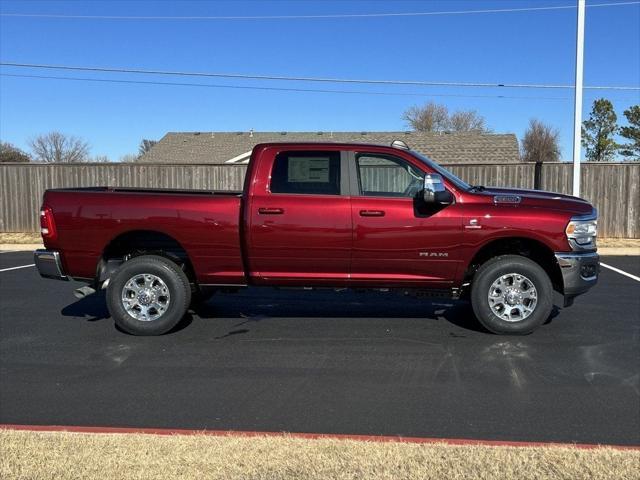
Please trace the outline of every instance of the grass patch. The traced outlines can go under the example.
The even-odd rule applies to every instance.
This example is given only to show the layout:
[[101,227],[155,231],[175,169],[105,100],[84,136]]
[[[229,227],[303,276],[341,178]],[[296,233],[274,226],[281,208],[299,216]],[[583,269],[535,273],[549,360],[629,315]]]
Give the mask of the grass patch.
[[42,238],[40,233],[20,232],[15,232],[9,233],[3,232],[5,233],[0,233],[0,243],[7,244],[33,244],[42,242]]
[[289,437],[238,437],[199,435],[181,435],[167,436],[136,434],[102,434],[0,430],[0,479],[72,479],[89,478],[112,479],[186,479],[199,478],[233,480],[321,479],[325,480],[368,479],[501,479],[640,479],[640,451],[607,448],[583,449],[568,447],[519,447],[457,446],[442,444],[421,444],[325,439],[312,440]]
[[640,239],[611,238],[605,238],[601,239],[599,237],[597,240],[598,247],[624,248],[640,248]]

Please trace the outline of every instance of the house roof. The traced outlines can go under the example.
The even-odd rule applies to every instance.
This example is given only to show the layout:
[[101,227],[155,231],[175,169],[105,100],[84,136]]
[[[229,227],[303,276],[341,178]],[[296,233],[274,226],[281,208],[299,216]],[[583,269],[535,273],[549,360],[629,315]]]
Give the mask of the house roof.
[[393,140],[401,140],[408,144],[410,148],[426,155],[439,163],[449,164],[456,163],[496,163],[520,161],[518,143],[515,134],[442,133],[408,132],[169,132],[139,160],[143,162],[154,163],[211,163],[215,164],[236,163],[246,163],[249,153],[256,144],[278,142],[324,142],[377,144],[390,145]]

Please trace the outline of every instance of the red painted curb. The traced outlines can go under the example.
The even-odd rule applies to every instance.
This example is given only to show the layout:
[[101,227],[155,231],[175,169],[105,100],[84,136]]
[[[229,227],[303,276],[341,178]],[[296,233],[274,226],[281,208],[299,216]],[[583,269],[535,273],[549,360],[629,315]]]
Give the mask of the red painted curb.
[[582,449],[593,449],[605,447],[623,450],[640,450],[640,446],[610,445],[602,444],[567,443],[545,442],[513,441],[466,439],[390,436],[347,434],[302,433],[255,431],[208,430],[144,428],[85,426],[34,425],[0,424],[0,429],[23,431],[48,432],[92,433],[103,434],[127,434],[132,433],[154,435],[202,435],[240,437],[289,437],[307,439],[330,439],[384,442],[392,442],[426,444],[433,444],[444,443],[450,445],[504,446],[519,447],[570,447]]

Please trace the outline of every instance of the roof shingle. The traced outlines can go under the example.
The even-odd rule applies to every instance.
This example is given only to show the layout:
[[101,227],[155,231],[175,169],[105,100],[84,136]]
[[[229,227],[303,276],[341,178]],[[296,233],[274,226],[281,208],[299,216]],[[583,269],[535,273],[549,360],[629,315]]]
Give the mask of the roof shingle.
[[514,134],[438,133],[412,132],[217,132],[169,132],[149,151],[139,161],[151,163],[205,163],[222,164],[251,150],[256,144],[276,142],[320,142],[361,143],[390,145],[393,140],[401,140],[408,144],[410,148],[426,155],[439,163],[449,164],[456,163],[511,163],[520,161],[517,138]]

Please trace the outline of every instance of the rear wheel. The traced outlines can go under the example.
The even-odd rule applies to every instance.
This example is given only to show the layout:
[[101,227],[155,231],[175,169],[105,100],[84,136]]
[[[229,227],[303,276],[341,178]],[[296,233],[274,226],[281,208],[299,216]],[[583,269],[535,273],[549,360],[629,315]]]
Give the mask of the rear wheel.
[[548,319],[553,305],[553,287],[549,277],[542,267],[528,258],[517,255],[503,255],[490,260],[481,266],[474,278],[471,291],[471,302],[475,315],[485,328],[494,333],[519,335],[531,333]]
[[115,273],[111,279],[107,291],[107,306],[115,322],[122,330],[135,335],[160,335],[172,329],[184,316],[191,299],[191,289],[185,273],[172,261],[160,256],[152,255],[144,255],[125,262]]

